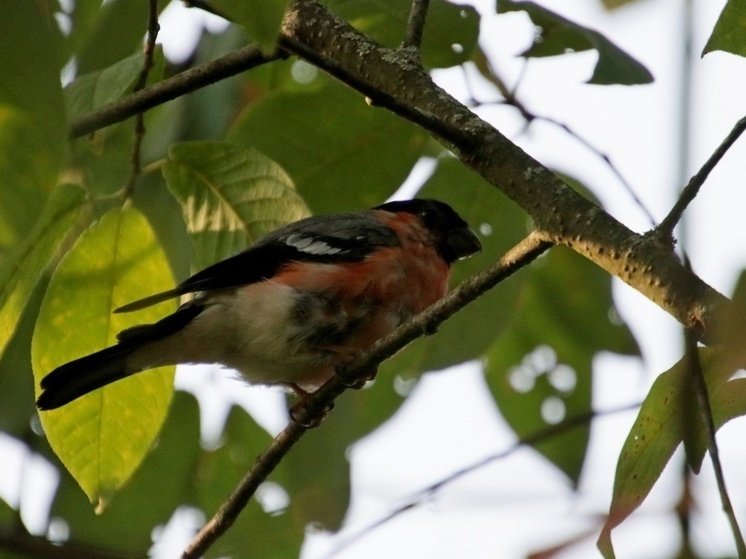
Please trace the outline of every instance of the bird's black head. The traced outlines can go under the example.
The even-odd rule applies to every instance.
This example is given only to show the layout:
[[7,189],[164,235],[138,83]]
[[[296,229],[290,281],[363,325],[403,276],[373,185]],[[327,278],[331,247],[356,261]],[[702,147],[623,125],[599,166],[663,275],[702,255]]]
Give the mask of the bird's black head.
[[438,200],[426,199],[413,199],[411,200],[389,202],[374,208],[392,212],[406,212],[414,215],[431,231],[439,237],[438,250],[441,255],[449,264],[457,260],[467,257],[480,251],[481,244],[476,235],[469,227],[467,222],[450,206]]

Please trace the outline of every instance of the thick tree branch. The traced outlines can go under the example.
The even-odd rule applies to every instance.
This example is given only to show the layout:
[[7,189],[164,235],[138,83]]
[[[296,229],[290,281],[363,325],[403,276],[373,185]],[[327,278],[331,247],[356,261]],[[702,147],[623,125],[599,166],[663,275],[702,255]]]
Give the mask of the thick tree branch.
[[280,43],[287,50],[308,60],[373,100],[375,105],[382,106],[424,128],[459,157],[463,163],[505,194],[531,215],[537,228],[547,241],[568,246],[627,283],[667,311],[704,341],[711,341],[716,310],[728,303],[727,299],[684,267],[667,243],[662,243],[654,236],[634,233],[600,208],[566,185],[550,171],[436,85],[422,68],[374,42],[312,0],[296,0],[288,9],[282,26]]
[[[715,311],[728,303],[727,299],[683,266],[668,243],[655,234],[641,235],[634,233],[600,208],[570,188],[551,172],[435,84],[419,65],[396,51],[382,47],[312,0],[297,0],[288,7],[281,31],[280,46],[318,66],[383,107],[422,127],[458,156],[463,163],[513,200],[533,218],[536,227],[547,241],[568,246],[627,283],[671,314],[694,333],[699,340],[712,342]],[[72,123],[71,136],[80,136],[217,80],[276,58],[266,57],[255,47],[249,46],[216,61],[193,69],[80,118]]]
[[435,328],[466,305],[517,271],[531,262],[551,246],[536,233],[532,233],[492,265],[463,282],[458,288],[420,314],[398,328],[390,335],[380,340],[368,351],[362,354],[306,399],[294,418],[259,457],[231,495],[226,500],[214,516],[198,533],[182,555],[182,559],[197,559],[231,526],[261,484],[308,428],[309,425],[317,425],[334,400],[357,380],[362,378],[384,360],[392,356],[410,342]]
[[74,119],[70,124],[69,134],[70,138],[77,138],[124,120],[149,109],[226,78],[255,67],[282,58],[280,53],[264,55],[259,48],[253,45],[249,45],[217,59],[185,71],[151,86],[142,89],[122,99]]

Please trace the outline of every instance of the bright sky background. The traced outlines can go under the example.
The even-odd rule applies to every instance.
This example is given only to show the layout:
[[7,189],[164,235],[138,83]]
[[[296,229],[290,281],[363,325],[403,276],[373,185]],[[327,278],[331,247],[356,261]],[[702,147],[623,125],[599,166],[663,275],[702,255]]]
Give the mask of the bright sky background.
[[[592,536],[560,557],[596,558],[595,516],[608,510],[616,459],[636,412],[626,412],[594,420],[590,449],[579,491],[574,494],[565,479],[533,451],[525,448],[446,487],[426,503],[377,528],[336,555],[340,559],[394,557],[432,559],[458,557],[511,559],[556,544],[595,527]],[[676,0],[641,0],[608,15],[597,0],[566,0],[542,3],[577,22],[599,30],[647,66],[657,79],[653,85],[632,87],[587,85],[596,55],[592,52],[530,62],[519,89],[519,98],[536,114],[558,118],[609,156],[658,220],[665,216],[682,181],[677,176],[678,123],[680,102],[682,1]],[[319,559],[379,519],[427,485],[486,456],[504,451],[515,440],[487,396],[478,367],[473,365],[427,375],[394,419],[351,449],[353,500],[345,529],[335,536],[318,533],[308,539],[302,558]],[[746,139],[740,140],[714,172],[689,213],[687,249],[698,274],[720,291],[729,295],[746,258],[743,185],[746,174]],[[746,59],[722,53],[699,56],[725,0],[697,0],[695,9],[692,132],[687,177],[694,173],[746,111]],[[642,400],[654,377],[680,358],[681,334],[676,321],[634,291],[615,280],[614,290],[619,309],[634,331],[643,349],[644,362],[601,355],[594,364],[594,408],[603,410]],[[650,225],[601,160],[563,132],[543,123],[534,123],[526,134],[515,109],[488,105],[476,110],[544,164],[575,175],[595,192],[618,219],[639,232]],[[618,558],[663,557],[674,555],[678,539],[675,518],[663,514],[679,497],[680,452],[639,512],[612,533]],[[481,1],[483,45],[494,59],[497,70],[513,84],[523,63],[514,56],[528,46],[532,30],[524,13],[495,17],[493,2]],[[199,396],[215,401],[240,395],[272,431],[283,427],[279,394],[266,388],[237,388],[223,373],[205,367],[180,371],[180,386],[212,386]],[[732,553],[732,541],[721,509],[708,460],[696,485],[698,511],[693,529],[699,553],[710,556]],[[720,431],[719,440],[728,486],[742,524],[746,523],[746,453],[741,435],[744,420],[736,420]],[[189,35],[204,15],[175,4],[161,22],[166,54],[174,57],[197,37]],[[6,473],[0,477],[0,497],[16,503],[22,458],[9,444],[2,445]],[[156,550],[158,557],[179,557],[184,536],[183,524],[170,527],[168,540]],[[467,98],[461,71],[440,71],[436,80],[458,98]],[[23,475],[25,487],[38,487],[50,479],[42,464]],[[485,101],[498,98],[472,73],[476,96]],[[213,434],[220,420],[217,414],[203,426]],[[27,522],[38,527],[40,515],[30,510]],[[43,510],[45,498],[32,499]]]

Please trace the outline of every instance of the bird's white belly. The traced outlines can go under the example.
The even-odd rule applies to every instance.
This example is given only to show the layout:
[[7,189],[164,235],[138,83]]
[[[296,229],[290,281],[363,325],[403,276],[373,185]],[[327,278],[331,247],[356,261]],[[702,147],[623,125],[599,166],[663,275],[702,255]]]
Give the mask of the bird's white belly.
[[308,326],[299,323],[296,316],[297,292],[288,286],[267,281],[219,294],[211,295],[209,304],[183,331],[184,343],[189,345],[187,352],[193,362],[214,362],[236,369],[249,383],[270,384],[289,382],[303,382],[304,376],[328,363],[331,359],[331,353],[304,344],[303,328]]

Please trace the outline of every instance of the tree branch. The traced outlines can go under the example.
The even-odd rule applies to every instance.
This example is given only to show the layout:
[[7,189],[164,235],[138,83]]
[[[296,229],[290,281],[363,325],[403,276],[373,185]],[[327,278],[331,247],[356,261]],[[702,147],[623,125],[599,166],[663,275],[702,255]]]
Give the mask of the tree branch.
[[355,381],[362,378],[372,369],[415,339],[433,330],[452,315],[503,280],[531,262],[551,246],[536,233],[532,233],[493,264],[465,281],[455,290],[378,342],[374,346],[345,367],[316,391],[307,397],[293,419],[258,458],[233,492],[226,500],[210,521],[202,528],[182,554],[182,559],[197,559],[231,526],[261,484],[308,428],[309,425],[317,425],[336,397],[343,393]]
[[[657,235],[641,235],[634,233],[607,213],[563,183],[559,178],[435,84],[421,66],[396,51],[382,47],[313,0],[295,0],[288,7],[280,34],[280,47],[309,61],[373,100],[374,104],[384,107],[423,128],[460,158],[462,163],[512,199],[532,217],[537,228],[547,241],[568,246],[627,283],[672,315],[686,327],[693,330],[697,338],[708,343],[713,342],[714,316],[720,307],[727,306],[728,300],[683,266],[670,245]],[[71,136],[80,136],[235,73],[275,59],[278,55],[266,57],[255,47],[249,46],[227,56],[179,75],[77,119],[72,123]]]
[[706,179],[728,150],[736,141],[746,129],[746,116],[739,120],[728,135],[694,176],[682,191],[677,201],[669,213],[660,224],[654,233],[661,239],[670,240],[673,236],[673,231],[688,206],[695,198]]
[[467,166],[518,204],[533,218],[536,227],[545,240],[570,247],[629,284],[695,332],[698,339],[712,342],[715,312],[728,304],[728,300],[683,266],[668,244],[662,243],[653,235],[644,236],[634,233],[600,208],[566,185],[550,171],[436,85],[421,67],[372,41],[313,0],[297,0],[288,7],[281,31],[280,43],[283,48],[309,61],[373,100],[374,104],[388,109],[425,129],[450,150]]
[[70,123],[69,138],[80,137],[97,130],[125,120],[130,117],[188,93],[255,67],[281,58],[282,54],[278,52],[270,55],[263,54],[259,48],[251,44],[217,59],[185,71],[160,82],[77,118]]

